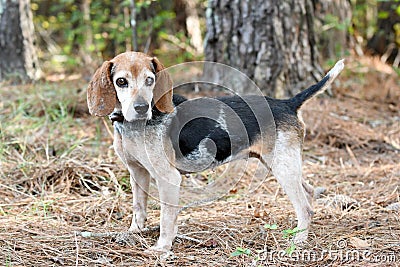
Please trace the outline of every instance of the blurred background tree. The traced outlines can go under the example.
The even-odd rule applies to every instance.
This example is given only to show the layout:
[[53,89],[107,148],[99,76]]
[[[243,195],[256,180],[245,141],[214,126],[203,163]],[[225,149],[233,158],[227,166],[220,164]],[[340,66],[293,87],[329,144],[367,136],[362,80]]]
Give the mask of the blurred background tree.
[[[81,0],[77,1],[69,0],[56,1],[50,0],[33,0],[32,7],[35,13],[35,23],[39,37],[41,52],[41,57],[46,59],[49,63],[48,68],[69,66],[73,68],[80,65],[85,66],[98,65],[99,61],[112,57],[119,53],[129,50],[133,50],[133,44],[137,43],[139,51],[157,53],[160,49],[169,50],[176,50],[183,55],[176,58],[174,54],[171,58],[176,62],[181,62],[198,56],[198,43],[194,46],[190,43],[193,29],[192,25],[188,24],[189,31],[186,26],[186,20],[192,15],[188,12],[193,9],[197,11],[203,9],[204,2],[191,0],[161,1],[152,1],[148,0],[134,1],[130,0],[114,1]],[[136,22],[133,26],[137,36],[132,40],[131,14],[132,10],[136,10]],[[199,19],[196,27],[201,28]],[[196,33],[200,32],[204,31],[204,26]],[[180,14],[177,20],[176,14]],[[192,8],[187,8],[188,4]]]
[[32,14],[29,0],[9,1],[0,0],[0,82],[4,79],[13,79],[14,82],[30,80],[35,80],[39,78],[41,74],[36,53],[35,40],[35,35]]
[[394,1],[381,1],[378,3],[377,14],[378,19],[377,22],[377,29],[369,40],[367,46],[373,54],[377,54],[382,56],[382,61],[387,61],[391,63],[395,66],[399,66],[400,62],[400,0]]
[[221,62],[238,69],[245,73],[253,81],[268,95],[281,98],[293,95],[322,77],[322,70],[318,62],[319,58],[314,26],[314,9],[311,0],[302,0],[266,1],[262,0],[242,1],[238,4],[233,0],[211,1],[207,10],[207,30],[205,56],[206,60],[211,61]]
[[[318,0],[252,1],[176,0],[171,1],[135,0],[100,1],[96,0],[31,0],[39,60],[45,72],[79,72],[90,76],[100,62],[126,50],[132,50],[136,42],[139,50],[159,56],[166,65],[195,60],[206,59],[229,63],[253,77],[254,73],[260,85],[279,84],[279,80],[273,79],[288,80],[290,84],[308,83],[301,74],[300,61],[307,62],[308,67],[301,71],[314,71],[313,76],[316,80],[322,72],[319,64],[331,63],[338,58],[354,53],[360,55],[371,53],[379,55],[383,61],[388,61],[397,67],[399,63],[400,23],[399,24],[400,4],[399,0],[386,1],[380,0]],[[285,29],[290,29],[284,23],[293,23],[294,32],[283,32],[284,37],[289,41],[289,35],[298,31],[300,40],[292,39],[296,43],[284,42],[268,54],[260,55],[260,49],[266,49],[253,42],[238,44],[234,47],[236,41],[243,41],[247,35],[251,35],[250,40],[256,40],[269,27],[276,27],[278,22]],[[258,72],[254,71],[260,60],[267,64],[277,65],[279,58],[285,61],[288,69],[281,73],[270,67],[272,80],[266,82],[266,70],[261,63]],[[268,17],[272,9],[262,9],[269,3],[276,8],[275,21]],[[214,20],[214,25],[234,25],[238,28],[213,28],[210,22]],[[309,48],[298,53],[289,54],[300,47],[292,47],[296,45]],[[0,0],[1,4],[22,1]],[[0,42],[10,41],[10,37],[2,37]],[[8,27],[2,15],[3,30]],[[5,62],[6,56],[1,56],[0,62]],[[244,10],[245,6],[254,8],[249,11]],[[289,70],[295,69],[291,78]],[[274,92],[276,96],[284,93]],[[246,49],[238,48],[245,45]],[[301,37],[307,32],[307,37]],[[229,40],[236,35],[235,40]],[[132,23],[133,17],[136,23]]]
[[331,59],[343,57],[349,55],[349,50],[355,48],[354,39],[349,30],[351,26],[352,12],[351,3],[347,0],[314,0],[315,16],[315,21],[314,26],[316,34],[315,35],[317,39],[316,41],[322,58],[326,58]]

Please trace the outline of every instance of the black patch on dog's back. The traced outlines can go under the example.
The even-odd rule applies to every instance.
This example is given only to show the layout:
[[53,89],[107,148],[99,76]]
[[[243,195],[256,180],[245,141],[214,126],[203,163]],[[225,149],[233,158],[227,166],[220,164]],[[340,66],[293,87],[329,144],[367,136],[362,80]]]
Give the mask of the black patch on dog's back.
[[216,98],[201,98],[190,100],[183,100],[178,97],[173,102],[178,104],[176,110],[176,114],[173,118],[169,129],[169,133],[178,159],[182,156],[191,159],[210,155],[202,152],[208,152],[212,154],[214,165],[223,162],[229,157],[252,145],[259,137],[263,129],[274,124],[268,108],[268,104],[266,100],[263,96],[248,96],[244,97],[236,96],[228,96]]
[[[212,119],[203,117],[201,118],[196,118],[192,120],[185,124],[179,134],[179,148],[183,156],[188,157],[189,154],[194,152],[198,149],[200,144],[202,140],[210,139],[214,143],[216,147],[215,156],[215,161],[221,162],[225,160],[231,153],[231,144],[228,132],[222,129],[218,122]],[[212,144],[205,143],[204,146],[208,147],[209,151]]]

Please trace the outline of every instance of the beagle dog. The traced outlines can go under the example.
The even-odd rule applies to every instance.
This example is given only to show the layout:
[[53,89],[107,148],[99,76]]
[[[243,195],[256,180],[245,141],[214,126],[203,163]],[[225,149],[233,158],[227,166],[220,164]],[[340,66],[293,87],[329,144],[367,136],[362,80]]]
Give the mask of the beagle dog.
[[114,126],[114,149],[130,173],[130,181],[132,186],[134,215],[129,230],[136,233],[144,229],[149,185],[151,176],[156,182],[161,204],[160,227],[160,235],[156,245],[149,250],[161,253],[169,252],[177,232],[177,219],[181,177],[181,173],[200,171],[238,159],[256,157],[272,172],[288,196],[294,208],[298,221],[297,228],[301,230],[296,235],[294,241],[298,243],[306,240],[313,212],[312,205],[313,187],[302,179],[302,147],[305,129],[299,110],[304,103],[315,95],[324,91],[344,68],[343,60],[338,61],[322,80],[290,99],[282,100],[257,95],[241,96],[236,95],[216,98],[200,98],[189,100],[174,93],[171,79],[158,59],[139,52],[125,52],[109,61],[105,61],[95,73],[87,88],[87,100],[90,113],[97,116],[110,116]]

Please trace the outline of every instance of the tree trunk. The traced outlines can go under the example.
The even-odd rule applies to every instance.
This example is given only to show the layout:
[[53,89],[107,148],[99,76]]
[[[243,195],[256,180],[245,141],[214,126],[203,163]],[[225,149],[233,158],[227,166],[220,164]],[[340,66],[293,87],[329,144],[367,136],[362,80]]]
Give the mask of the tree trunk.
[[315,21],[316,37],[318,41],[319,50],[323,58],[337,59],[345,56],[346,52],[353,47],[353,41],[349,33],[348,29],[350,25],[352,16],[351,6],[349,0],[313,0],[315,9]]
[[0,0],[0,81],[9,78],[24,80],[37,80],[40,76],[40,70],[38,63],[35,46],[34,30],[33,23],[32,13],[30,9],[30,4],[29,0]]
[[80,47],[79,52],[81,59],[82,57],[82,62],[84,66],[89,66],[91,65],[93,61],[91,55],[91,51],[93,44],[93,40],[92,36],[93,36],[90,18],[90,6],[91,0],[82,0],[80,6],[82,13],[84,26],[85,28],[85,34],[83,35],[84,41],[84,45]]
[[195,49],[195,54],[199,55],[203,54],[204,50],[203,43],[203,39],[201,31],[200,21],[200,17],[198,13],[197,6],[199,1],[195,0],[174,0],[173,10],[176,14],[175,21],[178,27],[177,31],[183,29],[187,37],[189,37],[191,46]]
[[374,54],[382,55],[381,56],[382,61],[392,63],[395,67],[400,67],[400,15],[397,10],[400,4],[398,1],[387,1],[378,3],[378,18],[377,25],[378,29],[372,37],[368,42],[367,46],[370,51]]
[[265,94],[276,97],[285,97],[292,96],[322,77],[322,70],[318,63],[318,53],[313,28],[313,18],[314,12],[311,0],[273,0],[269,1],[259,0],[221,0],[217,1],[209,0],[209,4],[206,14],[207,29],[205,55],[207,60],[224,63],[240,70],[256,83]]

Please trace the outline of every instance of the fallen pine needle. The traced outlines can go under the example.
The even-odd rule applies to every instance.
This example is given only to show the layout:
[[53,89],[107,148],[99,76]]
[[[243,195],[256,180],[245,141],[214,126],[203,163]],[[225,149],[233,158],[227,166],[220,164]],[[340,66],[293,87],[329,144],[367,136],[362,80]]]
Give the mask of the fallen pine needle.
[[[128,232],[109,232],[101,233],[85,231],[81,231],[83,232],[75,232],[75,235],[78,235],[84,238],[98,238],[109,237],[114,238],[118,236],[135,234],[134,233]],[[183,235],[177,234],[177,236],[176,237],[182,240],[185,240],[190,241],[196,243],[203,243],[203,241],[201,240]],[[154,227],[142,229],[141,233],[146,233],[150,232],[159,231],[160,227],[156,226]]]

